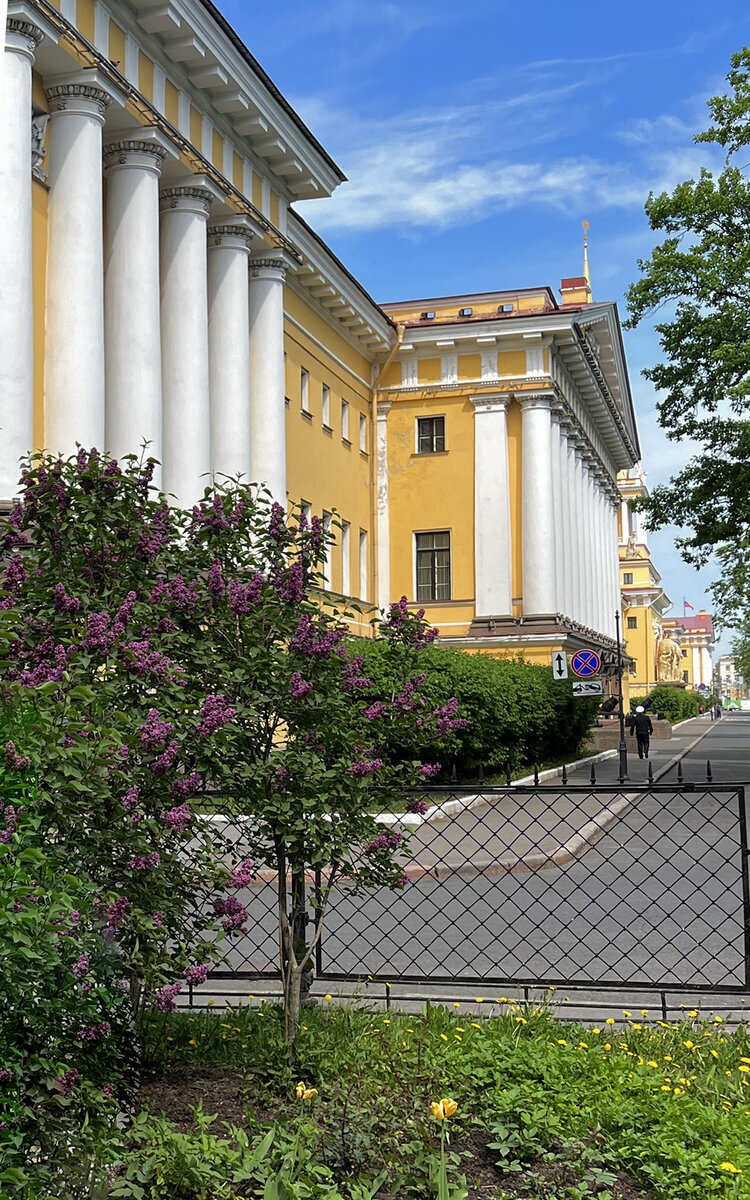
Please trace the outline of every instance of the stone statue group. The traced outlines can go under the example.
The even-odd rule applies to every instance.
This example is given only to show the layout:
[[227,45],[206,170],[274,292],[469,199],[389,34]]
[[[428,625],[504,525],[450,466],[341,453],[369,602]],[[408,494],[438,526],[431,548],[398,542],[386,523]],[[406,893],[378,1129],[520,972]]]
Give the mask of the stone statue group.
[[669,636],[663,636],[658,643],[657,660],[657,666],[658,678],[660,682],[683,682],[683,663],[681,650],[679,644]]

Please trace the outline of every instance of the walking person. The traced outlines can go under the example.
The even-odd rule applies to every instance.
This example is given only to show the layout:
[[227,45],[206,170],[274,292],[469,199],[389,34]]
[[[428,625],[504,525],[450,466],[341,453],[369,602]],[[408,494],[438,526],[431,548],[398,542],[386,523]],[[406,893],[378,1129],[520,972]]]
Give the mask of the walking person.
[[638,706],[633,717],[631,732],[636,738],[639,759],[645,758],[649,757],[650,736],[653,732],[653,726],[650,717],[645,711],[643,706]]

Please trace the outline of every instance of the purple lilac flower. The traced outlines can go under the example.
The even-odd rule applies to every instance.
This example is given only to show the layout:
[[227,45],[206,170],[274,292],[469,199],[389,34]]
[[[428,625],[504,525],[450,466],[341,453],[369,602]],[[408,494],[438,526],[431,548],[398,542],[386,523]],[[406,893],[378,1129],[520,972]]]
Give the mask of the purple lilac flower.
[[458,702],[456,698],[451,698],[444,707],[433,711],[432,716],[436,721],[436,732],[438,737],[443,736],[448,732],[462,728],[468,724],[467,719],[456,717],[457,708]]
[[235,717],[235,710],[223,695],[208,695],[201,710],[200,721],[196,728],[196,736],[201,737],[210,736]]
[[174,766],[179,752],[179,746],[177,740],[172,740],[161,755],[151,764],[151,771],[158,776],[165,774]]
[[104,1021],[98,1025],[94,1026],[85,1026],[80,1029],[76,1036],[79,1041],[97,1041],[109,1036],[111,1029],[110,1022]]
[[214,901],[213,908],[215,915],[224,918],[222,922],[223,928],[228,932],[236,931],[246,932],[246,923],[248,919],[247,909],[234,897],[229,897],[225,899],[218,899]]
[[80,979],[88,973],[90,965],[90,961],[88,955],[82,953],[71,969],[72,973],[76,979]]
[[263,574],[255,573],[248,584],[244,585],[237,579],[232,579],[229,586],[229,608],[234,616],[247,614],[259,600],[261,595],[264,579]]
[[205,983],[209,972],[209,966],[205,965],[196,965],[189,967],[185,973],[185,979],[188,984],[195,985],[201,985]]
[[364,853],[368,854],[372,854],[380,851],[397,849],[403,841],[403,835],[397,831],[390,834],[382,833],[376,838],[364,846]]
[[341,628],[330,629],[314,621],[309,614],[303,614],[299,621],[297,629],[291,639],[289,644],[291,650],[310,658],[321,658],[326,657],[335,651],[341,644],[345,635],[345,630]]
[[0,844],[8,844],[11,842],[17,826],[17,814],[15,808],[9,804],[4,807],[0,813],[2,816],[5,828],[0,830]]
[[144,529],[136,545],[136,557],[147,560],[151,559],[170,544],[170,511],[167,505],[163,505],[154,513],[150,526]]
[[281,765],[276,771],[273,782],[273,790],[279,792],[284,792],[286,784],[290,777],[290,771]]
[[71,1094],[74,1089],[79,1076],[78,1069],[71,1068],[58,1079],[58,1083],[63,1096],[67,1096]]
[[107,928],[113,931],[117,929],[124,918],[129,902],[127,898],[123,896],[107,907],[106,906],[105,913],[107,920]]
[[143,639],[124,643],[123,648],[129,667],[142,679],[152,674],[156,680],[161,681],[178,678],[178,668],[171,672],[172,661],[168,656],[151,648],[149,640]]
[[197,792],[201,785],[202,781],[201,774],[194,772],[189,775],[174,780],[171,786],[170,791],[171,795],[180,801],[184,801]]
[[372,680],[358,675],[363,662],[363,658],[360,654],[351,658],[345,663],[341,685],[343,691],[348,691],[361,689],[365,689],[371,686]]
[[146,855],[137,855],[130,858],[126,865],[128,869],[142,871],[150,870],[156,867],[160,861],[160,854],[156,850]]
[[406,810],[408,812],[423,815],[428,811],[428,805],[424,800],[413,798],[407,803]]
[[131,812],[137,805],[139,798],[139,793],[137,788],[133,786],[125,793],[120,802],[123,808],[127,812]]
[[54,607],[58,610],[66,614],[74,614],[78,612],[80,608],[80,600],[70,596],[68,594],[63,583],[57,583],[54,589],[53,598]]
[[219,560],[214,560],[209,568],[208,579],[208,589],[211,594],[217,598],[221,596],[225,589],[225,585]]
[[303,681],[301,674],[295,671],[291,676],[288,690],[290,695],[295,698],[303,698],[311,692],[313,688],[313,683]]
[[345,774],[358,778],[366,777],[384,766],[383,760],[379,758],[370,759],[353,762],[347,769]]
[[398,602],[391,605],[387,616],[386,623],[391,629],[395,631],[399,629],[408,622],[409,618],[408,601],[406,596],[402,596]]
[[152,918],[157,927],[162,927],[164,919],[162,911],[155,911]]
[[192,818],[190,810],[186,802],[169,810],[162,811],[160,815],[163,823],[166,827],[173,830],[178,833],[182,833],[190,822]]
[[168,1012],[174,1011],[175,1007],[174,999],[182,990],[182,983],[176,983],[174,984],[165,986],[155,992],[154,996],[155,1006],[159,1011]]
[[427,779],[433,778],[439,774],[442,768],[440,763],[435,763],[433,764],[423,764],[420,768],[420,773]]
[[88,615],[87,624],[87,632],[81,646],[86,650],[105,654],[109,652],[114,642],[114,636],[109,627],[110,617],[106,612]]
[[280,504],[274,502],[271,508],[271,514],[268,527],[268,533],[270,538],[278,543],[283,542],[286,531],[286,523],[284,510]]
[[158,710],[152,708],[148,713],[145,723],[140,727],[141,743],[147,750],[154,751],[161,749],[174,732],[174,727],[171,723],[161,720]]
[[387,713],[388,709],[387,705],[381,701],[377,701],[363,710],[362,714],[366,720],[371,721],[382,718]]
[[254,870],[254,866],[251,860],[245,859],[235,868],[231,870],[228,885],[237,889],[247,887],[253,878]]
[[296,560],[287,571],[279,570],[273,584],[281,598],[289,604],[298,604],[304,596],[306,577],[305,568],[301,560]]
[[102,1089],[103,1096],[108,1101],[114,1099],[114,1090],[113,1085],[109,1084],[105,1084]]
[[0,1069],[0,1084],[4,1084],[11,1081],[13,1077],[13,1073],[9,1068]]

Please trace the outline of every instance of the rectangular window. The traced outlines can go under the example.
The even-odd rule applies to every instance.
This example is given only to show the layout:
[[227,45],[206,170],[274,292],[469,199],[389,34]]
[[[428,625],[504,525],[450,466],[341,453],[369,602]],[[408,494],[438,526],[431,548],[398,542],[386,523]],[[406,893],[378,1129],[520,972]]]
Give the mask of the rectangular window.
[[418,454],[439,453],[445,451],[445,417],[432,417],[428,418],[418,418],[417,423],[417,450]]
[[637,629],[637,617],[627,617],[627,629]]
[[309,529],[311,517],[311,503],[301,499],[300,504],[301,515],[306,519],[307,526]]
[[329,538],[331,531],[331,526],[332,518],[330,512],[323,511],[322,516],[322,524],[325,537],[325,557],[323,563],[323,577],[324,587],[329,591],[331,587],[331,571],[332,547]]
[[416,534],[416,582],[418,602],[430,601],[451,600],[450,541],[450,533],[446,531]]
[[359,538],[359,586],[358,593],[361,600],[366,601],[368,597],[367,595],[368,585],[368,568],[367,532],[360,529]]
[[342,439],[348,441],[349,439],[349,405],[347,401],[342,400],[341,405],[341,435]]
[[346,596],[350,596],[350,522],[342,521],[341,539],[342,559],[342,593]]
[[359,415],[359,448],[361,452],[367,452],[367,422],[366,417],[362,414]]
[[623,585],[633,584],[633,573],[629,572],[625,572],[623,575]]
[[322,390],[322,423],[326,428],[330,428],[330,389],[327,385],[323,385]]
[[309,372],[303,368],[301,371],[301,410],[306,413],[310,412],[309,403]]

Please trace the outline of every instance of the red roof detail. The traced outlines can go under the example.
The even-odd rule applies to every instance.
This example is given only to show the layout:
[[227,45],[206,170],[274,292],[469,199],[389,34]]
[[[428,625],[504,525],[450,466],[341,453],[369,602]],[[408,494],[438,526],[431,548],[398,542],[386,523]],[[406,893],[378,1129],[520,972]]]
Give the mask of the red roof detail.
[[713,636],[713,623],[711,614],[704,614],[690,617],[686,616],[674,618],[670,617],[664,621],[664,625],[676,625],[680,626],[687,632],[704,632]]
[[588,286],[587,280],[583,277],[573,277],[571,278],[566,278],[561,280],[560,291],[583,288],[587,288]]

